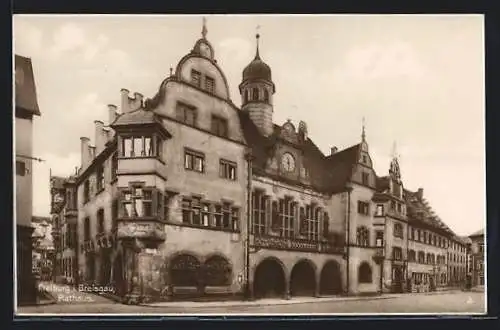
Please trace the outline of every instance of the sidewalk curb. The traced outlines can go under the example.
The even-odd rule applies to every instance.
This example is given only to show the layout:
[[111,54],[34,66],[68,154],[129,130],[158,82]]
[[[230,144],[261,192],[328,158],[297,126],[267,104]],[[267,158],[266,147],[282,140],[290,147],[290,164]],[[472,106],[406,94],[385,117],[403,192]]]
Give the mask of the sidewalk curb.
[[244,302],[235,303],[227,304],[215,304],[211,306],[207,304],[199,304],[199,306],[175,306],[175,301],[170,305],[145,304],[141,304],[140,306],[152,308],[180,307],[212,308],[211,307],[217,308],[220,307],[244,307],[265,306],[288,305],[304,304],[317,303],[339,303],[349,301],[375,300],[388,299],[393,299],[398,297],[392,296],[378,296],[376,297],[364,297],[342,298],[316,298],[317,300],[300,301],[286,300],[275,302],[252,303]]

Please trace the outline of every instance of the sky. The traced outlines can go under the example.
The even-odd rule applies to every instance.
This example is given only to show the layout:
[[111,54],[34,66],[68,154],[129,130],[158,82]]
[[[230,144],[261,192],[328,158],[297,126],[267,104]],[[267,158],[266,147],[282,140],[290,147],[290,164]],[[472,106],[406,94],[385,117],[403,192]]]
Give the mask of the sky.
[[[468,235],[485,226],[485,143],[484,114],[485,109],[483,16],[474,15],[207,15],[208,38],[215,50],[215,58],[227,77],[232,101],[239,107],[241,100],[238,89],[243,68],[255,57],[256,31],[260,34],[260,56],[271,68],[276,90],[274,98],[274,122],[280,125],[290,118],[296,125],[301,119],[307,123],[309,136],[326,155],[333,146],[343,149],[360,142],[363,117],[365,121],[367,139],[377,176],[387,175],[395,144],[405,188],[412,190],[422,189],[434,211],[459,235]],[[13,15],[13,45],[15,53],[32,58],[41,116],[34,119],[34,156],[46,161],[34,165],[34,215],[49,216],[49,175],[70,175],[80,164],[80,136],[94,137],[94,120],[107,121],[107,104],[119,104],[121,87],[153,98],[161,83],[201,36],[202,16]]]

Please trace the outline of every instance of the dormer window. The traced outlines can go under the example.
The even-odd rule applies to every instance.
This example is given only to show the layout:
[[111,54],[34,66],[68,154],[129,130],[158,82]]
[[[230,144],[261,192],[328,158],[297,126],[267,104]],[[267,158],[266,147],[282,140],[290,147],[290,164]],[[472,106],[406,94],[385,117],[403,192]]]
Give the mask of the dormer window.
[[252,91],[252,100],[256,101],[259,100],[259,92],[258,88],[253,88]]
[[201,87],[201,74],[200,72],[193,69],[192,71],[191,69],[191,82],[194,86],[199,87]]

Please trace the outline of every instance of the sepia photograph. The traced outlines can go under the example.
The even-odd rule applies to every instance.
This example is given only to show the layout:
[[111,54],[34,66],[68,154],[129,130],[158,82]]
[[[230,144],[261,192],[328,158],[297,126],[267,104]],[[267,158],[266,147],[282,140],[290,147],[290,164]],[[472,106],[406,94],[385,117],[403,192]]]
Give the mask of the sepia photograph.
[[16,316],[125,315],[246,315],[485,315],[487,311],[486,244],[485,89],[484,16],[476,15],[20,15],[13,15],[13,139],[15,154],[14,209],[14,311]]

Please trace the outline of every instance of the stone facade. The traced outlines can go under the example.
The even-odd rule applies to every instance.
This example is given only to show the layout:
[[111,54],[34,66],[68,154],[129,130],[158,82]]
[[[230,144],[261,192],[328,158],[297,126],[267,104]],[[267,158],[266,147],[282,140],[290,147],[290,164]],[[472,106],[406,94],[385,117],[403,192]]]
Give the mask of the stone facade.
[[[108,106],[109,124],[97,123],[93,147],[85,136],[81,140],[82,165],[76,179],[78,194],[78,263],[81,281],[115,286],[116,291],[126,302],[134,303],[150,299],[180,299],[184,297],[243,295],[253,297],[306,295],[375,294],[387,291],[407,291],[411,287],[407,283],[413,272],[429,273],[430,269],[409,265],[408,248],[422,249],[428,254],[444,254],[436,245],[416,245],[409,236],[410,227],[420,226],[421,220],[406,209],[411,207],[413,193],[403,188],[396,159],[392,162],[388,177],[378,178],[374,170],[364,129],[360,143],[339,152],[335,147],[330,155],[324,155],[308,136],[307,125],[302,120],[297,127],[289,120],[281,125],[273,124],[273,95],[276,91],[269,68],[257,53],[255,58],[244,70],[240,88],[242,108],[236,107],[231,100],[227,80],[216,60],[214,49],[207,39],[205,27],[202,37],[163,82],[155,96],[144,101],[142,95],[123,89],[121,107]],[[429,227],[438,232],[442,223],[436,220]]]

